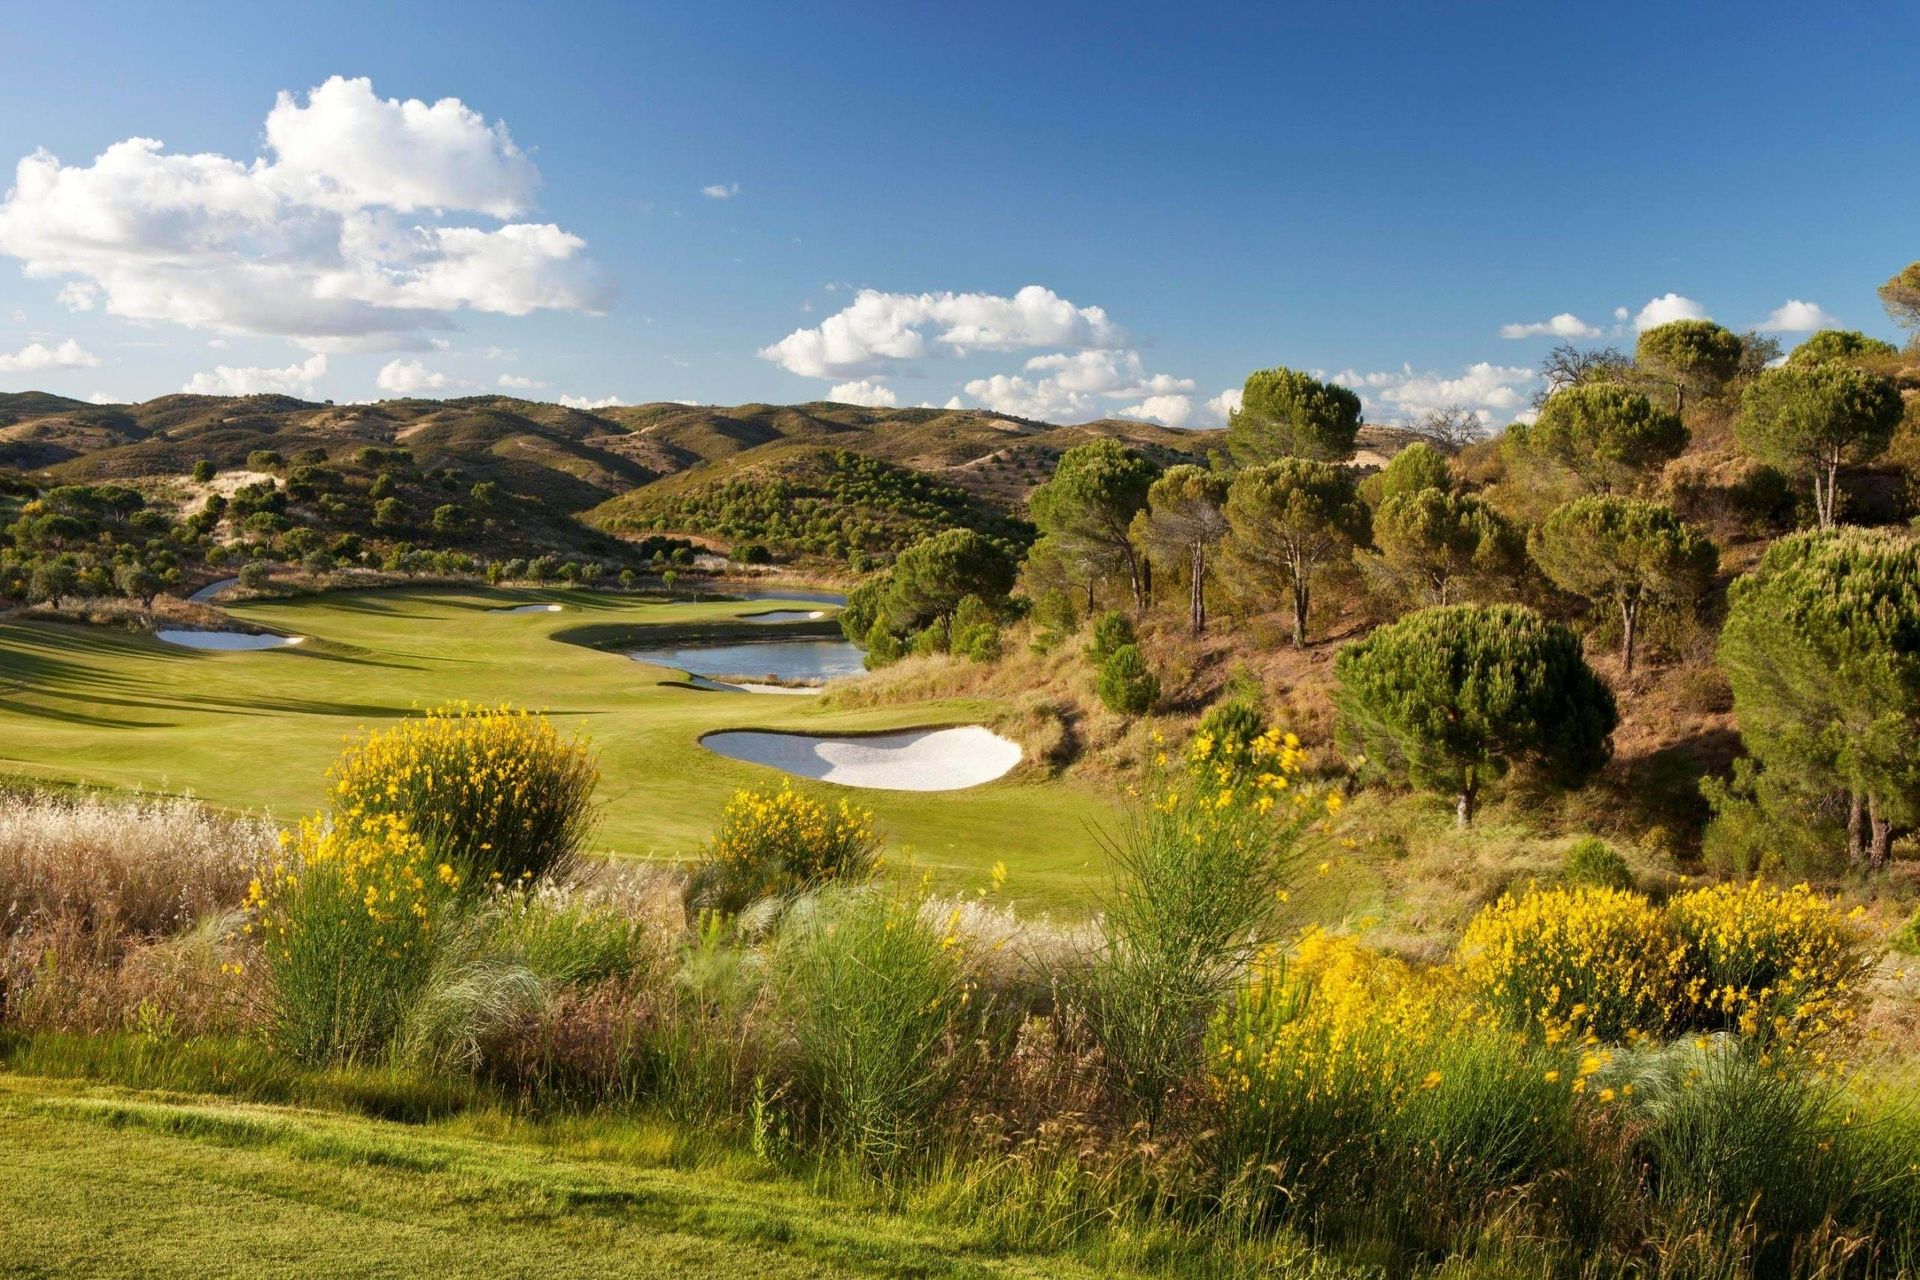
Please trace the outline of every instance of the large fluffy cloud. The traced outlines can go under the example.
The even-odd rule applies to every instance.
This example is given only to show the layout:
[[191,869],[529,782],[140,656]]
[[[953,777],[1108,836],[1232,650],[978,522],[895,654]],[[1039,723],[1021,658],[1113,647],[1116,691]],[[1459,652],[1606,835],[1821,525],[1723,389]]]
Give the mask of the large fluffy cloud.
[[133,137],[108,147],[88,165],[66,165],[43,149],[21,160],[0,214],[0,251],[20,259],[30,277],[66,280],[61,295],[71,301],[100,299],[109,314],[215,331],[285,337],[316,351],[423,347],[425,332],[451,327],[450,315],[463,309],[517,315],[540,309],[598,311],[608,304],[611,292],[578,238],[551,224],[517,222],[491,228],[442,223],[448,210],[505,219],[528,209],[539,174],[500,124],[490,124],[454,98],[428,103],[377,99],[369,81],[334,78],[310,92],[304,106],[283,93],[266,120],[269,157],[247,163],[215,154],[169,154],[157,140]]
[[1100,349],[1120,346],[1122,335],[1099,306],[1079,307],[1042,286],[1028,285],[1010,297],[976,293],[887,293],[871,289],[859,290],[853,302],[815,327],[799,329],[760,351],[760,356],[804,376],[829,378],[885,372],[902,361],[920,359],[937,349],[956,356],[975,351],[1008,351],[1038,347]]
[[376,386],[381,390],[402,396],[413,396],[424,392],[444,389],[450,384],[446,374],[428,369],[420,359],[395,359],[382,366],[376,377]]
[[1636,331],[1642,331],[1678,320],[1703,320],[1712,318],[1703,306],[1694,300],[1673,291],[1651,300],[1635,315],[1633,323]]
[[826,398],[833,402],[870,407],[896,407],[898,402],[893,390],[877,380],[862,379],[837,384],[830,388]]
[[963,389],[979,403],[1001,414],[1044,420],[1083,419],[1102,413],[1102,401],[1138,401],[1116,411],[1125,416],[1147,418],[1173,425],[1185,425],[1192,416],[1192,402],[1186,394],[1195,390],[1194,380],[1147,371],[1138,351],[1093,350],[1044,354],[1025,361],[1024,375],[1000,374],[968,381]]
[[73,368],[98,366],[101,362],[99,357],[86,350],[74,339],[67,339],[53,346],[34,341],[16,353],[0,353],[0,373],[30,373]]
[[1758,327],[1762,332],[1796,333],[1838,327],[1840,321],[1815,303],[1797,299],[1790,299],[1772,312]]
[[311,395],[317,382],[327,372],[328,360],[324,354],[312,356],[303,362],[282,368],[217,366],[213,371],[195,374],[183,387],[185,392],[209,395],[239,395],[274,393],[305,396]]
[[1472,364],[1455,376],[1414,370],[1409,364],[1396,371],[1360,372],[1348,369],[1333,375],[1332,380],[1360,392],[1368,417],[1377,419],[1384,408],[1386,415],[1411,420],[1443,409],[1466,409],[1488,425],[1518,417],[1528,403],[1528,391],[1539,375],[1526,367],[1501,366],[1483,361]]

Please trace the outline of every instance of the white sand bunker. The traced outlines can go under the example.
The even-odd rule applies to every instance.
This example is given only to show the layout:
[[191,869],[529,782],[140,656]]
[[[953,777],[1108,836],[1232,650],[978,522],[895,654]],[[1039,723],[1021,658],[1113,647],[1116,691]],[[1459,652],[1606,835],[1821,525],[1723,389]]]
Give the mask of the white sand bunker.
[[855,787],[910,791],[947,791],[976,786],[1005,775],[1021,761],[1021,747],[980,725],[954,728],[833,737],[758,731],[720,731],[701,738],[702,745],[728,758],[764,765],[801,777]]
[[559,612],[563,610],[563,606],[556,603],[549,604],[531,604],[509,607],[493,608],[486,611],[491,614],[523,614]]
[[742,620],[758,624],[774,624],[804,621],[812,621],[824,619],[828,614],[825,610],[775,610],[755,614],[743,615]]
[[697,689],[725,692],[785,695],[817,695],[824,691],[820,686],[793,686],[761,682],[739,681],[722,681],[699,675],[688,674],[688,683]]
[[254,634],[225,631],[203,631],[179,629],[162,629],[155,632],[156,638],[166,643],[202,650],[223,651],[251,651],[281,648],[301,644],[306,637],[271,634]]

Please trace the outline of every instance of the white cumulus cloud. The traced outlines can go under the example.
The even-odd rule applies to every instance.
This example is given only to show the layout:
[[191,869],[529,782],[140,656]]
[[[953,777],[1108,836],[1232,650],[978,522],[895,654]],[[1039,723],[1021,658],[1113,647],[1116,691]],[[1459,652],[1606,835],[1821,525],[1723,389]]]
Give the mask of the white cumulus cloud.
[[565,407],[589,411],[612,407],[617,407],[625,403],[619,396],[612,396],[596,399],[581,396],[561,395],[558,402]]
[[403,396],[415,395],[425,391],[441,390],[450,384],[446,374],[430,370],[419,359],[395,359],[382,366],[376,377],[376,386],[381,390]]
[[836,384],[829,389],[826,399],[833,402],[872,407],[895,407],[898,403],[896,393],[883,383],[869,378]]
[[521,216],[531,205],[539,173],[499,123],[490,124],[455,98],[432,103],[377,98],[369,81],[334,78],[309,92],[304,105],[283,92],[266,120],[267,155],[247,162],[219,155],[170,153],[155,139],[135,137],[107,146],[89,165],[68,165],[42,149],[22,159],[0,211],[0,252],[19,259],[29,277],[63,280],[63,302],[98,301],[111,315],[220,332],[285,337],[313,351],[426,349],[425,334],[451,327],[451,314],[464,310],[520,315],[541,309],[598,312],[611,302],[611,289],[579,238],[552,224],[519,221],[488,227],[446,223],[447,213],[476,213],[497,219]]
[[1512,419],[1527,405],[1529,389],[1539,375],[1527,367],[1503,366],[1483,361],[1468,366],[1453,377],[1436,372],[1416,371],[1408,364],[1395,371],[1358,372],[1350,369],[1334,374],[1331,379],[1360,393],[1367,416],[1374,417],[1382,408],[1391,416],[1407,421],[1433,411],[1460,407],[1473,413],[1484,425]]
[[1224,390],[1207,400],[1205,406],[1208,418],[1215,423],[1225,423],[1233,412],[1237,412],[1242,405],[1244,390],[1240,387],[1232,387]]
[[1797,299],[1791,299],[1775,309],[1758,327],[1763,332],[1797,333],[1837,327],[1841,322],[1816,303]]
[[527,390],[545,389],[548,383],[530,377],[508,373],[502,373],[498,379],[498,385],[505,388]]
[[212,371],[195,374],[182,389],[189,393],[211,395],[243,395],[267,393],[310,396],[319,379],[327,373],[328,361],[325,354],[315,354],[303,362],[282,368],[218,366]]
[[1555,315],[1544,321],[1523,323],[1511,323],[1500,326],[1500,337],[1507,339],[1521,339],[1544,336],[1552,336],[1565,339],[1597,337],[1601,330],[1586,323],[1573,313],[1564,312]]
[[1636,331],[1642,331],[1679,320],[1706,320],[1712,318],[1700,303],[1674,292],[1670,292],[1647,302],[1634,317],[1633,323]]
[[1139,403],[1120,409],[1117,414],[1122,417],[1155,421],[1167,426],[1177,428],[1186,426],[1193,414],[1193,405],[1190,397],[1183,394],[1150,395]]
[[709,199],[722,200],[730,199],[739,193],[740,187],[738,183],[719,183],[707,185],[701,188],[701,195]]
[[84,349],[75,339],[67,339],[53,346],[34,341],[15,353],[0,353],[0,373],[30,373],[84,367],[94,367],[101,364],[101,358]]
[[871,289],[860,290],[852,303],[814,327],[798,329],[758,353],[763,358],[804,376],[831,378],[885,372],[901,361],[923,358],[936,350],[950,355],[1040,347],[1099,349],[1120,346],[1122,335],[1099,306],[1079,307],[1042,286],[1028,285],[1010,297],[976,293],[887,293]]
[[[1149,373],[1138,351],[1107,349],[1043,354],[1025,361],[1022,374],[1000,374],[968,381],[962,389],[984,407],[1007,415],[1050,421],[1084,420],[1108,411],[1183,426],[1192,416],[1191,394],[1197,385],[1193,380],[1164,373]],[[1135,401],[1129,408],[1113,410],[1102,407],[1102,401]]]

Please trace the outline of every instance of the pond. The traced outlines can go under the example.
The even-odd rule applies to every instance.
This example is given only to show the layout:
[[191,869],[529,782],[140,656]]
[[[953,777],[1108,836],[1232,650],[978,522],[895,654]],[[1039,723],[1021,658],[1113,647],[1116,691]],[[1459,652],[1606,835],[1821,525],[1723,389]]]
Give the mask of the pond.
[[695,644],[659,649],[628,651],[628,657],[643,663],[670,668],[739,687],[742,681],[766,684],[818,683],[863,672],[863,654],[858,647],[842,639],[809,638],[801,639]]
[[972,726],[875,734],[825,736],[763,731],[720,731],[702,737],[702,745],[728,758],[763,765],[800,777],[854,787],[922,792],[956,790],[987,783],[1010,772],[1023,758],[1020,746],[982,726]]

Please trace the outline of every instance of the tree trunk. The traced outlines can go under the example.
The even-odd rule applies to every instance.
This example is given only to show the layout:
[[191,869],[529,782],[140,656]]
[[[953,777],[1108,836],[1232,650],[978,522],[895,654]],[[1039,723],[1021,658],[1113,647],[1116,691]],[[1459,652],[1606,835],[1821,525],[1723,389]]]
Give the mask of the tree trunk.
[[1848,810],[1846,823],[1847,857],[1850,866],[1858,866],[1864,857],[1865,845],[1865,797],[1860,793],[1848,789],[1847,796]]
[[1197,635],[1203,634],[1205,627],[1204,578],[1205,570],[1205,543],[1195,541],[1191,546],[1191,578],[1190,619],[1192,632]]
[[1623,599],[1621,603],[1623,622],[1623,660],[1624,674],[1630,676],[1633,670],[1635,634],[1639,601],[1635,599]]
[[1310,591],[1304,580],[1296,578],[1293,591],[1294,601],[1293,642],[1297,648],[1304,648],[1306,643],[1306,630],[1310,599]]
[[1838,463],[1830,463],[1826,468],[1826,480],[1824,502],[1816,493],[1816,500],[1819,511],[1820,528],[1832,528],[1835,522],[1836,511],[1837,481]]
[[1890,861],[1893,826],[1891,820],[1881,817],[1877,799],[1869,795],[1870,846],[1867,857],[1867,869],[1871,874],[1883,871]]
[[1089,621],[1093,617],[1096,605],[1094,580],[1090,577],[1086,583],[1085,590],[1086,610]]
[[1136,616],[1145,612],[1145,589],[1143,584],[1140,558],[1130,546],[1125,554]]
[[1150,555],[1142,555],[1141,560],[1141,575],[1142,589],[1140,605],[1143,611],[1151,605],[1153,596],[1153,562]]
[[1470,770],[1466,777],[1463,788],[1457,795],[1456,808],[1456,828],[1464,828],[1470,825],[1474,814],[1477,795],[1477,781]]

